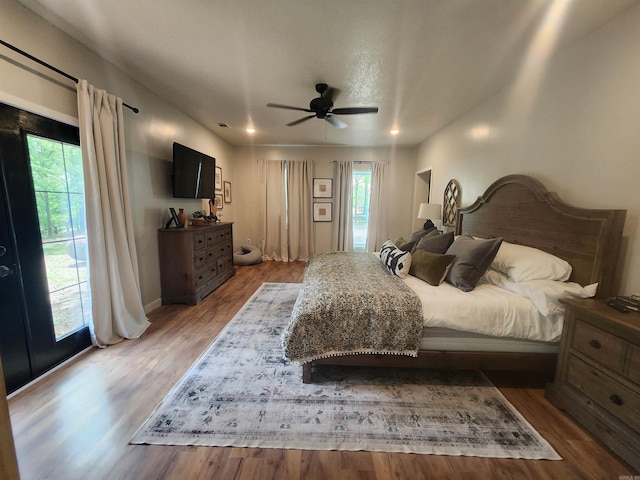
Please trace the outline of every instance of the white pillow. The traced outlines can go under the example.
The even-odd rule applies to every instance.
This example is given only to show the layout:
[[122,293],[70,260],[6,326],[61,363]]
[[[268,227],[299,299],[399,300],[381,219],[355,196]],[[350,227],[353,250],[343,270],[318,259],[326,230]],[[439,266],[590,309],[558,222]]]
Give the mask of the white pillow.
[[494,270],[489,269],[482,278],[482,280],[510,291],[530,299],[537,309],[542,315],[549,316],[555,314],[563,314],[564,308],[559,299],[566,298],[590,298],[595,296],[598,284],[592,284],[584,287],[574,282],[565,282],[550,280],[534,280],[522,282],[512,282],[503,274]]
[[383,264],[389,271],[391,273],[403,279],[408,274],[411,263],[411,256],[410,252],[406,252],[397,248],[393,242],[388,240],[381,246],[379,255],[380,259]]
[[509,279],[515,282],[520,282],[534,280],[545,280],[566,281],[570,277],[572,269],[569,263],[555,256],[535,248],[509,243],[503,241],[490,267],[507,275]]

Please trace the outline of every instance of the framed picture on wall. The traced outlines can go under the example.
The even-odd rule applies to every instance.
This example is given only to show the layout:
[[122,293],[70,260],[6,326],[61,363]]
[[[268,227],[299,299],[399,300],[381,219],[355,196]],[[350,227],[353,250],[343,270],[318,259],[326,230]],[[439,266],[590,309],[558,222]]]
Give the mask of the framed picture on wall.
[[224,203],[231,203],[231,183],[227,181],[224,181],[223,184],[224,184],[224,188],[223,192],[224,196]]
[[215,190],[220,191],[222,190],[222,171],[221,167],[217,166],[215,168]]
[[332,178],[313,178],[313,198],[332,198]]
[[313,204],[313,222],[332,222],[332,202],[317,202]]
[[215,197],[216,206],[218,211],[222,210],[223,208],[223,195],[221,194],[216,194]]

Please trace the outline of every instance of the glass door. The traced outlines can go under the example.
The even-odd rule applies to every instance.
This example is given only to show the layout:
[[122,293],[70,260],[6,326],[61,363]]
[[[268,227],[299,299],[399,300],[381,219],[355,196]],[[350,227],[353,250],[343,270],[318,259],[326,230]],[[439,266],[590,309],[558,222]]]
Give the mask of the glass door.
[[83,178],[78,129],[31,113],[0,104],[0,182],[2,186],[0,208],[0,252],[5,252],[0,261],[7,275],[0,277],[1,300],[0,309],[0,349],[7,391],[11,392],[90,345],[88,326],[90,318],[84,213]]
[[27,134],[27,140],[30,163],[45,263],[49,297],[51,305],[54,331],[57,340],[88,326],[90,322],[90,310],[88,288],[87,253],[84,207],[84,189],[81,151],[80,146]]

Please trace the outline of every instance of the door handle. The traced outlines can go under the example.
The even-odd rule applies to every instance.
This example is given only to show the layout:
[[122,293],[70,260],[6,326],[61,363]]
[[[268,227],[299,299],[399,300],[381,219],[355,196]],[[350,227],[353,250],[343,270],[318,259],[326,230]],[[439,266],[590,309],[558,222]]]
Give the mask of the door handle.
[[0,278],[6,277],[12,274],[13,274],[13,272],[10,268],[5,265],[0,265]]

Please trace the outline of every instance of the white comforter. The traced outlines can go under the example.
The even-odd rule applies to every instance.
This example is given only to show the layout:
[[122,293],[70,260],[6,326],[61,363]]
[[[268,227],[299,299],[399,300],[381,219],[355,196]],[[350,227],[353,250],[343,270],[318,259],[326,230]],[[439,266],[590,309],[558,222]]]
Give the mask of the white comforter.
[[[463,292],[445,282],[436,287],[408,274],[403,280],[419,297],[422,304],[425,327],[444,327],[456,330],[467,331],[499,337],[509,337],[550,342],[558,342],[562,333],[563,315],[563,308],[548,308],[548,303],[539,300],[540,293],[538,288],[519,288],[523,285],[504,281],[500,277],[488,278],[498,285],[487,283],[487,277],[471,292]],[[573,296],[592,296],[595,292],[595,285],[581,290]],[[550,299],[558,306],[557,299]]]

